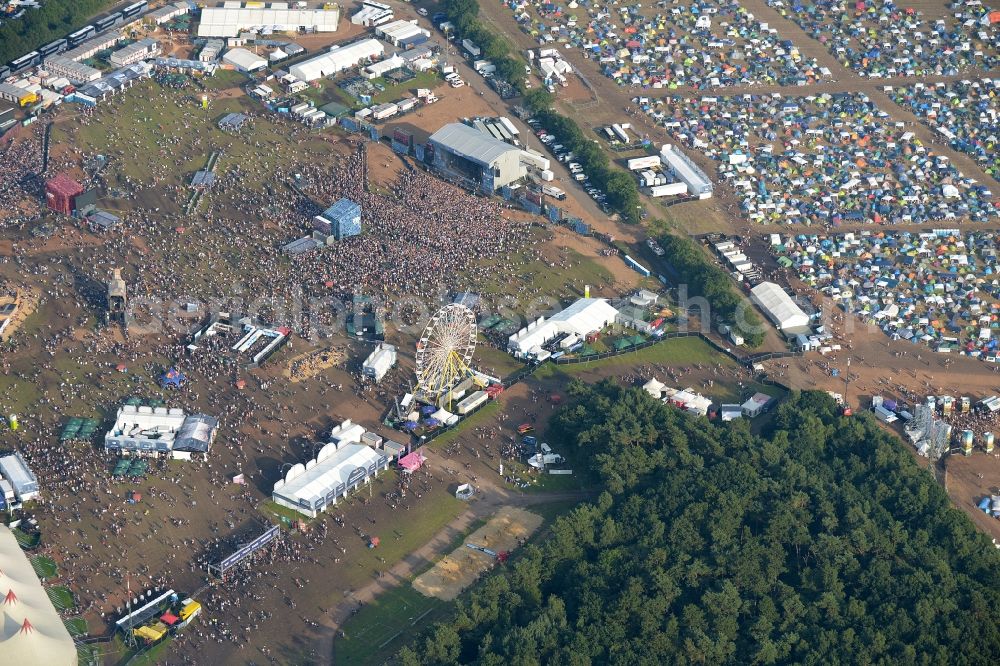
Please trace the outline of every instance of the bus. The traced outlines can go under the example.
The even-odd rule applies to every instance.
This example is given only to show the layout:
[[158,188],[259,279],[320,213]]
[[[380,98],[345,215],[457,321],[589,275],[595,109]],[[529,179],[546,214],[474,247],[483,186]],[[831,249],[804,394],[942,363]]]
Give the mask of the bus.
[[88,25],[70,34],[67,38],[68,42],[71,47],[75,47],[79,45],[96,34],[96,31],[93,25]]
[[102,32],[122,23],[122,12],[116,12],[99,19],[93,24],[98,32]]
[[149,4],[145,0],[141,0],[130,5],[124,8],[121,12],[122,17],[126,19],[134,17],[145,10]]
[[38,51],[33,51],[10,62],[9,65],[12,74],[18,74],[40,63],[41,57]]
[[67,39],[58,39],[39,48],[38,50],[41,56],[45,57],[64,52],[67,48]]

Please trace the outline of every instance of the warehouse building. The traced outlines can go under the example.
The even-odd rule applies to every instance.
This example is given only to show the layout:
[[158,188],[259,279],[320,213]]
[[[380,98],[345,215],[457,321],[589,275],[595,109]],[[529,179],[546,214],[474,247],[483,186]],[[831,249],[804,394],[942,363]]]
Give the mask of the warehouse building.
[[29,501],[39,496],[40,490],[38,480],[19,451],[0,457],[0,476],[9,482],[13,489],[16,497],[20,502]]
[[337,5],[329,4],[311,8],[288,8],[293,4],[297,7],[300,3],[274,2],[267,5],[261,2],[240,2],[228,1],[220,6],[203,8],[198,29],[198,37],[237,37],[242,31],[258,32],[333,32],[337,30],[340,10]]
[[751,299],[775,325],[778,329],[784,332],[799,332],[795,330],[808,328],[810,318],[779,285],[772,282],[762,282],[750,290]]
[[292,66],[288,69],[290,74],[301,81],[310,82],[317,79],[333,75],[382,56],[385,50],[383,45],[377,39],[366,39],[343,46],[336,46],[327,52]]
[[599,331],[617,320],[619,313],[606,299],[596,298],[583,298],[548,319],[541,317],[508,338],[508,351],[519,357],[525,357],[536,355],[543,345],[561,335],[574,335],[582,339],[590,333]]
[[25,88],[6,83],[0,82],[0,100],[3,100],[14,103],[21,107],[34,103],[38,100],[37,94]]
[[135,455],[168,455],[175,459],[189,460],[192,454],[207,454],[218,430],[219,422],[217,418],[202,414],[186,415],[182,409],[174,408],[125,405],[118,410],[115,423],[105,436],[105,450],[125,452]]
[[160,47],[158,42],[154,39],[146,38],[129,45],[111,54],[110,61],[113,65],[120,67],[125,67],[140,61],[152,58],[160,54]]
[[44,66],[49,74],[56,77],[64,77],[74,84],[86,83],[100,79],[102,75],[101,71],[82,63],[72,60],[61,55],[56,55],[48,57],[45,61]]
[[161,25],[167,23],[177,17],[190,13],[190,6],[188,2],[177,2],[172,4],[168,4],[149,13],[145,18],[151,20],[157,25]]
[[210,62],[218,60],[225,46],[225,42],[220,39],[208,39],[199,54],[199,60],[202,62]]
[[112,48],[124,39],[122,35],[115,31],[91,39],[68,51],[61,55],[71,60],[77,61],[89,58],[104,50]]
[[403,48],[410,48],[426,41],[431,37],[429,31],[419,27],[415,21],[399,20],[375,27],[375,34],[395,46]]
[[233,67],[238,71],[245,73],[250,73],[264,68],[268,65],[266,60],[243,48],[234,48],[225,53],[222,59],[223,62]]
[[331,236],[338,240],[360,234],[362,229],[361,224],[361,215],[362,211],[360,205],[346,198],[341,198],[321,214],[313,217],[313,228],[326,236]]
[[688,194],[703,199],[711,197],[713,192],[713,184],[707,175],[685,154],[678,148],[669,144],[664,144],[660,152],[660,159],[664,168],[678,181],[686,185]]
[[284,478],[275,483],[272,496],[274,502],[313,518],[363,484],[368,483],[388,467],[389,458],[385,453],[360,443],[346,442],[340,444],[330,443],[321,448],[317,456],[304,465],[300,463],[291,467]]
[[526,169],[521,160],[522,150],[461,123],[451,123],[441,128],[430,137],[429,146],[433,154],[433,164],[438,168],[471,181],[485,192],[492,193],[505,186],[512,184],[526,177]]

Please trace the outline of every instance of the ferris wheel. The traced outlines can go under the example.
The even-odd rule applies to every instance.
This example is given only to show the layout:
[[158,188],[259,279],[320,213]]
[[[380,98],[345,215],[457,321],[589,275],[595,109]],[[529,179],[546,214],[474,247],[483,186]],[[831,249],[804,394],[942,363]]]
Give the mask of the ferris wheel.
[[451,388],[473,372],[469,365],[476,343],[477,327],[474,313],[463,305],[454,303],[441,308],[430,320],[417,344],[416,359],[417,390],[436,402],[444,399]]

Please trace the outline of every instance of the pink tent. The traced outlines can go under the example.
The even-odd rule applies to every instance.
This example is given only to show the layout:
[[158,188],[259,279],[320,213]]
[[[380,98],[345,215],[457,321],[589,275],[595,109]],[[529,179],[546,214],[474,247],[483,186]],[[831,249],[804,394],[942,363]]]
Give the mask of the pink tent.
[[415,451],[399,459],[398,465],[406,472],[412,472],[420,468],[427,458],[419,451]]

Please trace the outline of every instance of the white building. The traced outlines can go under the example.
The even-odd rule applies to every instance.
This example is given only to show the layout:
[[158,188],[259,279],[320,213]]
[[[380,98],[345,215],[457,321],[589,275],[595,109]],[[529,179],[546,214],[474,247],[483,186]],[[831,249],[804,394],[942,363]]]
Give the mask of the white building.
[[741,407],[743,413],[746,417],[751,418],[755,417],[762,413],[772,400],[771,396],[764,393],[756,393],[744,403]]
[[105,448],[137,455],[169,454],[172,458],[189,460],[192,453],[207,454],[216,435],[219,423],[217,418],[202,414],[186,415],[182,409],[173,408],[124,405],[118,411],[115,423],[105,436]]
[[575,334],[583,338],[590,333],[598,331],[615,322],[618,316],[618,310],[611,306],[604,298],[581,298],[567,308],[548,319],[542,317],[509,337],[508,350],[516,356],[523,357],[530,355],[541,349],[542,345],[561,334]]
[[750,290],[751,300],[757,304],[778,329],[782,331],[807,327],[810,320],[808,316],[779,285],[771,282],[762,282]]
[[0,605],[0,641],[3,663],[20,666],[75,666],[78,662],[76,646],[41,582],[26,554],[20,547],[12,531],[5,525],[0,525],[0,590],[4,600]]
[[308,82],[338,73],[384,55],[385,48],[378,40],[368,38],[343,46],[336,46],[327,52],[289,67],[289,73],[299,80]]
[[429,31],[419,27],[415,21],[398,20],[376,27],[375,34],[395,46],[409,46],[425,40],[430,37]]
[[74,84],[86,83],[100,79],[103,76],[101,71],[80,62],[75,61],[61,55],[49,56],[45,61],[44,67],[49,74],[56,77],[64,77]]
[[660,152],[660,160],[665,170],[669,172],[679,181],[686,185],[688,194],[704,199],[712,197],[713,185],[709,177],[685,154],[678,148],[669,144],[664,144]]
[[151,20],[157,25],[161,25],[170,21],[180,16],[188,14],[190,10],[188,2],[177,2],[172,4],[168,4],[151,12],[144,17]]
[[381,343],[365,360],[362,365],[363,372],[364,376],[369,377],[379,382],[385,375],[397,362],[397,351],[395,346],[384,343]]
[[0,474],[10,485],[19,501],[28,501],[38,497],[40,490],[38,480],[35,475],[19,452],[0,457]]
[[339,445],[351,443],[360,443],[367,432],[365,428],[349,419],[331,429],[329,437],[329,442]]
[[266,6],[261,2],[235,2],[230,0],[217,7],[205,7],[202,11],[198,31],[198,37],[237,37],[242,31],[261,32],[297,32],[301,30],[315,32],[333,32],[337,30],[340,10],[336,4],[325,4],[319,8],[288,8],[299,3],[273,2]]
[[359,443],[330,443],[321,448],[315,459],[303,464],[297,464],[291,467],[283,479],[276,482],[273,489],[272,498],[276,503],[295,510],[309,517],[314,517],[363,484],[368,483],[389,465],[389,458],[385,453]]
[[371,64],[364,68],[367,78],[372,79],[384,76],[386,73],[400,69],[406,64],[405,60],[396,53],[390,57],[380,61]]
[[235,48],[226,52],[222,58],[223,62],[232,66],[237,70],[244,73],[248,73],[263,69],[267,66],[267,61],[248,50],[241,48]]
[[155,40],[150,38],[146,38],[129,45],[111,54],[110,61],[113,65],[120,67],[124,67],[140,61],[152,58],[160,54],[160,48],[159,43]]
[[352,16],[351,21],[352,24],[370,27],[378,26],[391,21],[394,15],[393,9],[388,5],[370,0],[365,0],[362,4],[362,8]]

